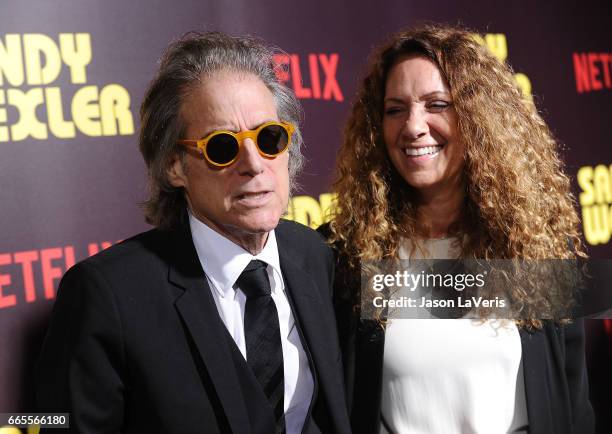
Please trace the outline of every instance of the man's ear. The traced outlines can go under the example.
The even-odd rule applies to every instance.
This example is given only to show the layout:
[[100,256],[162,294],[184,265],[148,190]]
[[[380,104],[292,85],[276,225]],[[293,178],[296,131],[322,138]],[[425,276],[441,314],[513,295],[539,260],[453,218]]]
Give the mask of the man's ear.
[[188,184],[183,161],[178,154],[174,154],[170,163],[167,169],[167,178],[171,185],[178,188],[181,187],[185,188]]

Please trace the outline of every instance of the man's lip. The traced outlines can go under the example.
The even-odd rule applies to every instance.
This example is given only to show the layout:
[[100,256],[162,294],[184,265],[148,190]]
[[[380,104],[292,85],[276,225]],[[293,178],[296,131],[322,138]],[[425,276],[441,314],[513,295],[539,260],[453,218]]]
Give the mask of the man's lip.
[[241,199],[248,197],[256,196],[266,194],[272,192],[269,190],[261,190],[259,191],[252,191],[240,192],[235,195],[236,198]]

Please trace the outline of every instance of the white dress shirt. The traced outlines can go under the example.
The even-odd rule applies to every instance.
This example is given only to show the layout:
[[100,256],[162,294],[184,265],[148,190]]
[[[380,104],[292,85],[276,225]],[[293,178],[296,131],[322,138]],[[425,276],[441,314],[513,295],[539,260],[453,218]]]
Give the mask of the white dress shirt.
[[284,370],[284,406],[286,430],[287,434],[296,434],[301,433],[313,394],[314,384],[307,357],[302,344],[287,297],[280,267],[277,244],[274,231],[270,232],[265,246],[259,254],[254,256],[239,246],[215,231],[190,214],[189,219],[192,237],[199,259],[207,279],[220,316],[228,331],[245,359],[247,358],[244,328],[244,317],[246,296],[235,284],[241,274],[251,260],[260,260],[268,264],[267,269],[271,287],[271,295],[278,311]]

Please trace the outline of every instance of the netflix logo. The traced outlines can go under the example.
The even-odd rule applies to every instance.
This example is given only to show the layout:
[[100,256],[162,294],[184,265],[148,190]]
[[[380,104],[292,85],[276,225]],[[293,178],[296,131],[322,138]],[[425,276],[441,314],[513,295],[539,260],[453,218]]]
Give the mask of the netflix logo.
[[609,89],[612,88],[611,72],[612,66],[612,53],[573,53],[573,60],[577,92],[580,93],[595,91],[599,91],[605,88]]
[[278,54],[273,58],[279,67],[277,70],[277,75],[280,81],[293,88],[296,95],[299,99],[312,99],[331,100],[339,102],[344,100],[343,94],[337,79],[336,74],[338,69],[339,57],[337,53],[326,54],[322,53],[313,53],[308,55],[288,54]]
[[31,303],[41,300],[49,300],[55,298],[58,284],[63,274],[79,260],[85,257],[94,255],[113,244],[108,241],[88,243],[86,250],[82,248],[78,249],[73,245],[50,247],[40,249],[10,253],[0,253],[0,309],[9,308],[24,303]]

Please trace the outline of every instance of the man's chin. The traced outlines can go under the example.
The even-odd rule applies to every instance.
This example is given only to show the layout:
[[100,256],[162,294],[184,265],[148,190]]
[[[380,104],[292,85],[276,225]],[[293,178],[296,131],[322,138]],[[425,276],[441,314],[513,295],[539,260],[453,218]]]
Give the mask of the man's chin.
[[242,216],[235,222],[234,229],[249,234],[264,234],[273,230],[277,227],[281,217],[280,213],[269,214],[261,213],[264,215],[248,215]]

